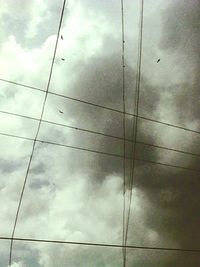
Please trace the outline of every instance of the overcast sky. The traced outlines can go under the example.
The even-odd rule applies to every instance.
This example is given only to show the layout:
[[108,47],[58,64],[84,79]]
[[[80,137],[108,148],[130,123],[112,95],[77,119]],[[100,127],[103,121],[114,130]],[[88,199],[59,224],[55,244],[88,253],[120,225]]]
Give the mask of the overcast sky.
[[[26,185],[15,233],[15,237],[69,241],[114,244],[122,245],[123,181],[123,114],[49,94],[46,102],[43,119],[77,128],[78,127],[106,134],[101,135],[61,126],[42,122],[38,139],[117,155],[116,156],[101,154],[39,142],[36,145]],[[144,21],[139,115],[165,122],[200,131],[199,79],[200,37],[200,0],[144,0]],[[101,105],[123,111],[122,93],[121,28],[121,6],[118,0],[69,0],[66,6],[49,91]],[[199,157],[137,144],[136,158],[184,167],[180,169],[136,161],[132,194],[131,213],[127,245],[149,246],[200,249],[200,214],[199,173],[184,168],[199,169]],[[0,48],[0,78],[46,90],[63,1],[45,0],[0,0],[1,43]],[[14,241],[12,261],[12,267],[123,267],[122,250],[118,248],[110,248]],[[1,203],[0,216],[0,236],[11,237],[20,196],[32,148],[34,142],[1,135],[0,142],[0,199]],[[45,93],[5,82],[0,80],[0,132],[31,138],[35,138],[38,125],[38,121],[2,113],[4,111],[40,118]],[[140,1],[124,0],[125,32],[125,77],[126,111],[130,113],[134,112]],[[200,154],[200,135],[146,120],[138,119],[138,141],[185,151]],[[127,249],[127,267],[198,267],[200,260],[200,253],[185,252],[153,251],[138,249]],[[10,241],[0,239],[0,266],[8,267]],[[133,139],[132,127],[133,118],[126,115],[126,139]],[[131,159],[126,161],[127,184],[130,178]],[[131,155],[131,142],[126,142],[127,156]],[[127,196],[130,191],[126,188]]]

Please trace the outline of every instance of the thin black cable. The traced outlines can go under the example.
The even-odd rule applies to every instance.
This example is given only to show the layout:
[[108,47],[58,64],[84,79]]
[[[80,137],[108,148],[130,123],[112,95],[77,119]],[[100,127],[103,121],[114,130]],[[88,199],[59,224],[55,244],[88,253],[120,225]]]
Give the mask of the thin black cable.
[[125,238],[125,247],[127,243],[129,225],[131,208],[132,197],[133,187],[133,180],[135,169],[135,163],[136,147],[138,128],[138,120],[139,108],[140,94],[141,74],[142,55],[142,51],[143,31],[143,18],[144,4],[144,0],[141,0],[140,18],[139,35],[139,39],[138,58],[138,64],[136,81],[137,81],[136,87],[135,110],[136,117],[134,119],[134,127],[133,136],[134,140],[133,145],[133,154],[132,165],[131,169],[132,169],[130,180],[130,186],[129,191],[130,189],[130,195],[128,205],[128,209],[127,220]]
[[[135,100],[133,114],[137,115],[134,118],[133,116],[132,131],[133,138],[131,149],[131,154],[133,159],[131,160],[130,169],[130,178],[128,192],[129,193],[128,198],[130,204],[131,200],[131,178],[133,176],[134,164],[135,164],[134,157],[135,159],[136,141],[137,141],[135,138],[137,131],[137,116],[138,96],[138,84],[139,66],[139,55],[140,55],[139,51],[140,47],[139,40],[138,41],[138,47],[137,56],[138,54],[136,68],[136,73],[135,78],[136,76],[135,91],[135,96],[134,98]],[[128,229],[129,219],[129,214],[130,212],[129,207],[129,203],[128,205],[128,214],[126,224],[126,231],[124,237],[124,244],[126,247],[127,242]],[[126,260],[126,248],[125,249],[125,254],[124,256]],[[125,259],[125,263],[124,267],[126,267],[126,261]]]
[[[124,247],[122,245],[114,244],[99,243],[83,242],[69,241],[55,240],[41,239],[25,238],[13,237],[14,242],[15,241],[22,242],[28,242],[47,243],[57,244],[68,245],[86,246],[99,247],[105,247],[116,248],[120,248]],[[179,248],[161,247],[153,247],[145,246],[129,245],[124,246],[129,249],[134,249],[149,250],[168,251],[181,252],[185,252],[200,253],[200,249]],[[0,240],[11,240],[11,238],[10,237],[6,237],[0,236]]]
[[[101,132],[95,131],[89,129],[72,126],[65,124],[58,123],[51,121],[42,119],[41,122],[46,123],[52,125],[54,125],[71,129],[85,132],[93,134],[111,138],[116,139],[123,141],[124,139],[123,137],[107,134]],[[200,154],[182,150],[171,148],[165,146],[157,145],[141,141],[136,140],[136,143],[139,144],[148,146],[160,149],[162,149],[187,155],[191,156],[200,157]],[[40,119],[33,117],[5,111],[1,111],[0,109],[0,113],[14,116],[18,117],[32,120],[37,121],[41,120]],[[125,139],[126,142],[132,143],[134,141],[130,139]],[[1,136],[3,134],[1,133],[0,133]]]
[[12,84],[23,87],[28,88],[34,90],[40,91],[45,93],[45,91],[46,90],[35,87],[27,85],[12,81],[5,79],[0,78],[0,82],[1,81]]
[[9,266],[11,266],[12,260],[13,239],[15,232],[18,218],[24,192],[31,164],[33,156],[35,150],[36,142],[40,129],[42,121],[41,123],[41,121],[43,117],[45,106],[48,94],[50,84],[55,60],[58,43],[59,38],[60,34],[60,31],[62,23],[64,12],[66,0],[63,0],[63,4],[60,18],[57,35],[56,42],[53,55],[52,62],[51,64],[49,77],[48,79],[47,86],[45,94],[45,98],[43,103],[42,108],[40,119],[35,137],[32,148],[31,154],[28,165],[24,181],[22,189],[18,206],[17,211],[15,218],[14,225],[12,233],[10,248],[9,259]]
[[126,112],[125,93],[125,34],[124,15],[124,2],[125,1],[121,0],[121,29],[122,35],[121,39],[122,43],[122,56],[121,54],[122,60],[122,93],[123,113],[123,210],[122,217],[123,215],[122,224],[122,243],[123,249],[122,247],[123,259],[123,266],[126,267],[126,254],[124,246],[125,245],[124,240],[125,242],[125,225],[126,205],[125,187],[126,183],[126,174],[125,170],[126,162],[126,119],[125,111]]
[[[133,139],[131,149],[131,154],[133,159],[131,160],[130,167],[130,177],[128,190],[129,194],[128,196],[129,198],[129,206],[131,202],[131,192],[132,190],[131,179],[133,175],[135,161],[134,160],[137,141],[135,138],[136,137],[137,127],[135,129],[135,126],[137,126],[137,114],[134,118],[133,116],[132,131]],[[134,99],[135,99],[133,115],[137,113],[138,89],[138,82],[139,68],[140,46],[140,42],[138,39],[138,49],[137,56],[138,54],[136,68],[136,73],[135,78],[136,76],[135,83],[135,95]],[[125,245],[127,244],[128,228],[130,212],[130,209],[128,208],[128,217],[126,225],[125,241]],[[126,253],[126,248],[125,250],[125,255]]]
[[[137,98],[138,92],[137,94],[138,82],[138,76],[139,58],[139,41],[138,43],[138,55],[136,67],[136,73],[135,78],[136,76],[135,93],[135,100],[133,114],[136,114],[137,106]],[[132,127],[133,143],[132,141],[131,152],[132,158],[134,158],[135,151],[136,147],[136,141],[138,140],[134,140],[135,132],[135,128],[137,116],[133,117]],[[131,195],[131,178],[133,174],[134,165],[135,163],[134,159],[132,159],[130,165],[130,177],[128,189],[128,196],[129,204],[131,200],[130,197],[131,199],[130,193]],[[129,207],[128,210],[128,218],[126,224],[125,242],[124,246],[125,245],[126,247],[127,242],[128,229],[129,219]],[[125,249],[125,259],[126,257],[126,248]],[[126,267],[125,265],[124,267]]]
[[[124,159],[123,158],[123,155],[120,155],[112,153],[106,152],[90,149],[74,146],[72,146],[55,142],[37,139],[36,142],[63,147],[89,152],[103,155],[115,157]],[[198,173],[200,173],[200,169],[196,169],[169,164],[160,162],[143,159],[137,158],[133,159],[136,161],[137,161],[149,163],[162,166],[169,167],[186,170],[186,171],[190,171]],[[20,139],[30,141],[34,141],[35,139],[11,134],[1,133],[0,131],[0,135],[8,137]],[[126,157],[126,159],[131,160],[132,160],[132,157]]]
[[[193,133],[200,134],[200,131],[199,131],[181,126],[170,123],[169,123],[154,119],[139,115],[137,116],[134,114],[127,112],[125,112],[125,115],[136,117],[143,120],[149,121],[171,127],[179,129]],[[93,103],[88,101],[83,100],[76,98],[70,97],[65,95],[59,94],[49,90],[48,93],[49,95],[53,95],[59,97],[65,98],[73,101],[78,102],[85,104],[87,104],[93,106],[111,111],[118,113],[123,114],[123,111],[116,109]],[[1,80],[5,82],[7,82],[15,84],[21,87],[25,87],[33,90],[37,90],[42,92],[45,93],[45,90],[34,87],[29,86],[24,84],[14,82],[2,79],[0,79]]]
[[[64,127],[72,129],[79,130],[81,131],[99,135],[116,139],[123,140],[125,139],[123,137],[121,137],[117,136],[103,133],[104,132],[100,132],[88,129],[78,127],[74,126],[72,126],[65,124],[53,122],[54,121],[44,120],[42,118],[41,122],[46,123],[53,125]],[[1,111],[0,109],[0,113],[14,116],[18,117],[32,120],[39,121],[40,119],[33,117],[25,115],[23,115],[16,113],[5,111]],[[128,142],[132,142],[132,140],[130,139],[126,139],[124,140]]]
[[186,155],[194,156],[196,157],[200,157],[200,154],[196,153],[189,152],[185,151],[172,148],[170,148],[163,146],[152,144],[141,141],[137,141],[136,144],[139,144],[152,147],[160,149],[162,149],[174,152],[179,153]]

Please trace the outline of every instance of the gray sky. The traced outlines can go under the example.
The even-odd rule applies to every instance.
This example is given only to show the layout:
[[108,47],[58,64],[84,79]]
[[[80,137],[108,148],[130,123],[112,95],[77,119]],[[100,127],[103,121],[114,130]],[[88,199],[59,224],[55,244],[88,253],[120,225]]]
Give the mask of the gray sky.
[[[37,143],[30,169],[14,237],[114,244],[122,244],[123,180],[123,158],[105,155],[42,143]],[[199,116],[199,28],[200,0],[171,0],[145,0],[144,5],[144,23],[139,115],[200,131]],[[69,0],[64,17],[58,47],[49,91],[116,109],[122,110],[121,18],[120,1],[112,0]],[[200,219],[199,174],[195,172],[136,161],[128,241],[128,245],[188,248],[196,249],[200,247],[199,223]],[[40,88],[46,90],[62,4],[62,0],[0,1],[1,42],[0,49],[0,78]],[[54,267],[59,266],[82,267],[122,267],[122,250],[117,248],[105,248],[36,243],[14,241],[12,267]],[[0,236],[10,237],[32,147],[31,141],[1,136],[0,143],[0,198],[2,205],[0,211]],[[123,138],[123,115],[119,113],[48,94],[43,119],[54,122],[87,129]],[[123,156],[123,140],[42,122],[38,139]],[[124,0],[125,26],[125,68],[126,112],[134,113],[138,36],[139,1]],[[199,154],[200,144],[200,136],[196,134],[138,118],[138,141]],[[0,110],[40,118],[45,93],[0,81]],[[185,252],[150,251],[137,249],[127,249],[127,267],[178,267],[199,266],[200,254]],[[199,157],[192,156],[138,144],[136,151],[137,158],[181,166],[187,168],[198,169]],[[38,125],[36,121],[0,113],[1,132],[34,138]],[[0,267],[8,266],[9,242],[0,240]],[[132,116],[126,116],[127,138],[132,139]],[[130,160],[126,160],[127,183],[130,178]],[[131,155],[131,143],[127,142],[127,156]]]

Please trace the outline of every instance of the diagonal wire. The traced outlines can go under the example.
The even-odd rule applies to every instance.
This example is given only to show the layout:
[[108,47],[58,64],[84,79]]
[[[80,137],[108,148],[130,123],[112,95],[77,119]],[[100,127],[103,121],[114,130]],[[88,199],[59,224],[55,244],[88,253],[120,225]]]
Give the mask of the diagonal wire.
[[[41,116],[40,118],[38,127],[35,139],[26,138],[29,140],[33,140],[34,141],[33,148],[28,167],[29,170],[32,159],[32,157],[34,152],[35,144],[37,141],[40,142],[45,142],[43,141],[37,140],[41,124],[45,120],[42,120],[42,119],[44,112],[45,105],[48,93],[50,83],[51,79],[52,72],[53,70],[53,66],[55,58],[56,53],[57,45],[58,42],[56,42],[56,47],[52,64],[49,78],[46,93],[44,103],[42,110]],[[14,234],[15,230],[14,230],[12,235],[11,242],[12,244],[13,240],[19,240],[15,238],[14,239]],[[139,116],[137,115],[138,113],[138,107],[137,110],[135,117],[136,121],[136,126],[137,124],[137,119]],[[183,129],[189,130],[190,132],[190,129],[187,129],[182,127],[174,126]],[[16,228],[18,213],[17,214],[16,219],[16,223],[14,229]],[[124,105],[123,112],[125,118],[125,116],[125,107]],[[22,199],[22,198],[21,196],[20,200],[19,211]],[[123,63],[123,77],[124,75],[124,67],[125,67]],[[147,162],[152,162],[153,164],[153,161],[141,160]],[[136,132],[135,137],[136,139],[137,131],[137,125],[136,127]],[[30,88],[35,90],[37,88],[33,87],[30,87]],[[124,143],[125,141],[125,129],[124,131]],[[124,244],[123,242],[123,247],[130,247],[125,245]],[[125,146],[124,148],[124,159],[125,157]],[[27,171],[26,179],[27,179],[28,173]],[[46,92],[45,91],[41,89],[40,91]],[[123,40],[123,47],[124,45],[124,38]],[[136,140],[134,144],[138,143]],[[137,159],[133,158],[136,160],[140,160],[141,159]],[[124,76],[123,78],[123,84],[124,82]],[[148,120],[150,120],[147,118],[143,118]],[[172,125],[168,124],[166,125],[170,126]],[[124,97],[123,95],[123,100],[125,100]],[[191,131],[196,132],[196,131],[191,130]],[[165,164],[163,164],[167,166],[169,165]],[[23,188],[24,190],[25,186],[25,184]],[[58,41],[58,37],[57,36],[57,41]],[[11,254],[12,256],[12,252],[11,250]],[[12,82],[15,84],[17,83]],[[125,119],[124,118],[124,123],[125,121]],[[158,121],[153,120],[156,122]],[[140,143],[142,143],[142,142],[138,142]],[[118,137],[113,137],[116,138]],[[195,250],[190,250],[193,251]],[[57,95],[56,93],[55,95]],[[70,127],[69,125],[68,127]],[[172,127],[174,127],[173,125]],[[72,128],[74,128],[73,126]],[[82,128],[81,130],[83,130]],[[172,148],[171,150],[173,150]],[[179,150],[178,152],[180,152]],[[139,95],[139,92],[138,93]],[[139,99],[139,96],[138,97]],[[26,184],[26,181],[25,182]],[[23,196],[23,193],[22,194]]]
[[[108,156],[110,156],[118,158],[124,158],[124,156],[122,155],[106,152],[101,151],[97,150],[91,149],[75,146],[68,145],[51,141],[48,141],[37,139],[36,142],[52,145],[57,146],[64,147],[72,149],[94,153],[103,155]],[[143,159],[141,158],[136,158],[133,160],[141,162],[143,162],[150,163],[154,165],[158,165],[168,167],[170,167],[182,170],[196,172],[196,173],[200,173],[200,169],[196,169],[188,167],[184,167],[182,166],[169,164],[155,161]],[[2,133],[0,131],[0,135],[13,138],[22,139],[20,140],[34,141],[34,139],[33,138],[18,136],[18,135]],[[132,157],[126,157],[126,159],[131,160],[132,160],[134,159]]]
[[[121,248],[124,246],[117,244],[102,243],[82,242],[71,241],[57,240],[41,239],[31,238],[27,238],[13,237],[14,242],[15,241],[22,242],[30,242],[54,244],[71,245],[81,246],[98,247],[104,247],[117,248]],[[144,246],[132,245],[128,245],[124,248],[132,249],[147,250],[167,251],[171,251],[183,253],[200,253],[200,249],[185,248],[167,247],[160,247],[154,246],[156,247]],[[8,237],[0,236],[0,240],[9,240],[12,238]]]
[[[123,141],[124,139],[123,137],[112,135],[101,132],[96,131],[88,129],[70,125],[64,124],[42,119],[41,122],[49,124],[71,129],[79,131],[86,132],[92,134],[98,135],[115,139]],[[200,154],[198,153],[191,152],[168,147],[154,144],[149,143],[142,141],[136,140],[136,144],[138,144],[156,148],[179,153],[186,155],[198,157],[200,157]],[[36,121],[40,121],[40,119],[33,117],[5,111],[1,111],[0,109],[0,113],[14,116],[27,119]],[[130,139],[125,139],[126,142],[131,143],[134,141]],[[4,135],[7,133],[4,133],[0,132],[0,135]]]
[[137,66],[136,86],[135,108],[134,114],[137,114],[134,118],[133,125],[134,129],[133,130],[133,138],[134,140],[132,148],[133,148],[133,156],[131,170],[132,170],[130,180],[130,189],[129,187],[130,192],[128,206],[128,210],[126,226],[125,241],[125,247],[127,243],[128,233],[128,231],[130,218],[131,204],[132,198],[133,180],[135,168],[136,150],[137,139],[138,125],[139,104],[140,96],[140,91],[141,73],[142,53],[142,49],[143,29],[143,18],[144,4],[144,0],[141,0],[140,16],[139,35],[138,57]]
[[40,88],[28,85],[27,85],[20,83],[12,81],[6,79],[0,78],[0,82],[1,81],[15,85],[23,87],[34,90],[44,92],[45,94],[45,90]]
[[53,69],[56,55],[59,37],[65,8],[66,0],[63,1],[63,2],[58,29],[55,47],[54,50],[52,61],[50,69],[50,72],[46,89],[44,102],[43,102],[41,114],[37,130],[33,144],[31,153],[27,169],[23,185],[22,189],[18,206],[17,211],[15,218],[14,225],[11,238],[10,250],[9,257],[9,266],[11,266],[12,260],[13,240],[13,239],[15,232],[19,214],[20,209],[22,201],[29,172],[33,156],[35,150],[36,142],[40,129],[44,112],[46,102],[50,85]]
[[[125,112],[125,115],[133,117],[136,117],[140,119],[156,123],[170,127],[175,128],[193,133],[198,134],[200,134],[200,131],[192,129],[182,126],[166,122],[158,120],[144,116],[134,114],[127,112]],[[94,102],[91,102],[76,98],[54,92],[49,90],[47,94],[51,95],[67,99],[73,101],[89,105],[107,110],[121,114],[123,114],[123,111],[109,107],[93,103]],[[37,90],[42,92],[45,93],[45,90],[27,85],[3,79],[0,78],[0,81],[3,81],[9,83],[14,84],[18,86],[23,87],[34,90]]]
[[[43,123],[47,123],[47,124],[59,126],[72,129],[81,131],[103,136],[113,138],[113,139],[124,140],[124,138],[122,137],[109,134],[88,129],[75,126],[67,125],[68,124],[59,123],[47,120],[42,119],[41,122]],[[11,115],[18,117],[27,119],[36,121],[40,121],[40,119],[30,116],[18,114],[16,113],[5,111],[1,111],[0,109],[0,113],[4,114]],[[130,139],[126,139],[127,142],[132,142],[132,140]]]
[[[96,131],[88,129],[70,125],[64,124],[42,119],[41,122],[62,127],[71,129],[79,131],[86,132],[92,134],[98,135],[115,139],[120,140],[124,140],[124,138],[119,136],[112,135],[101,132]],[[142,141],[136,140],[137,145],[138,144],[156,148],[179,153],[186,155],[197,157],[200,157],[200,154],[198,153],[191,152],[178,149],[149,143]],[[33,117],[5,111],[1,111],[0,109],[0,113],[14,116],[27,119],[36,121],[40,121],[40,119]],[[134,141],[130,139],[125,139],[126,142],[131,143]],[[4,135],[7,133],[0,132],[0,135]]]

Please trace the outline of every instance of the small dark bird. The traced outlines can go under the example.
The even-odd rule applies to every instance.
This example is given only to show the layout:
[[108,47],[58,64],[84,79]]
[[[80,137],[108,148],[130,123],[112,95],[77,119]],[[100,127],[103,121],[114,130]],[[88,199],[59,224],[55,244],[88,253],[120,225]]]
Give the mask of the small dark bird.
[[60,59],[63,61],[65,61],[65,59],[63,58]]
[[59,113],[63,114],[64,113],[60,110],[59,109]]
[[61,38],[63,41],[63,36],[61,34]]
[[157,61],[158,64],[160,61],[160,57]]

